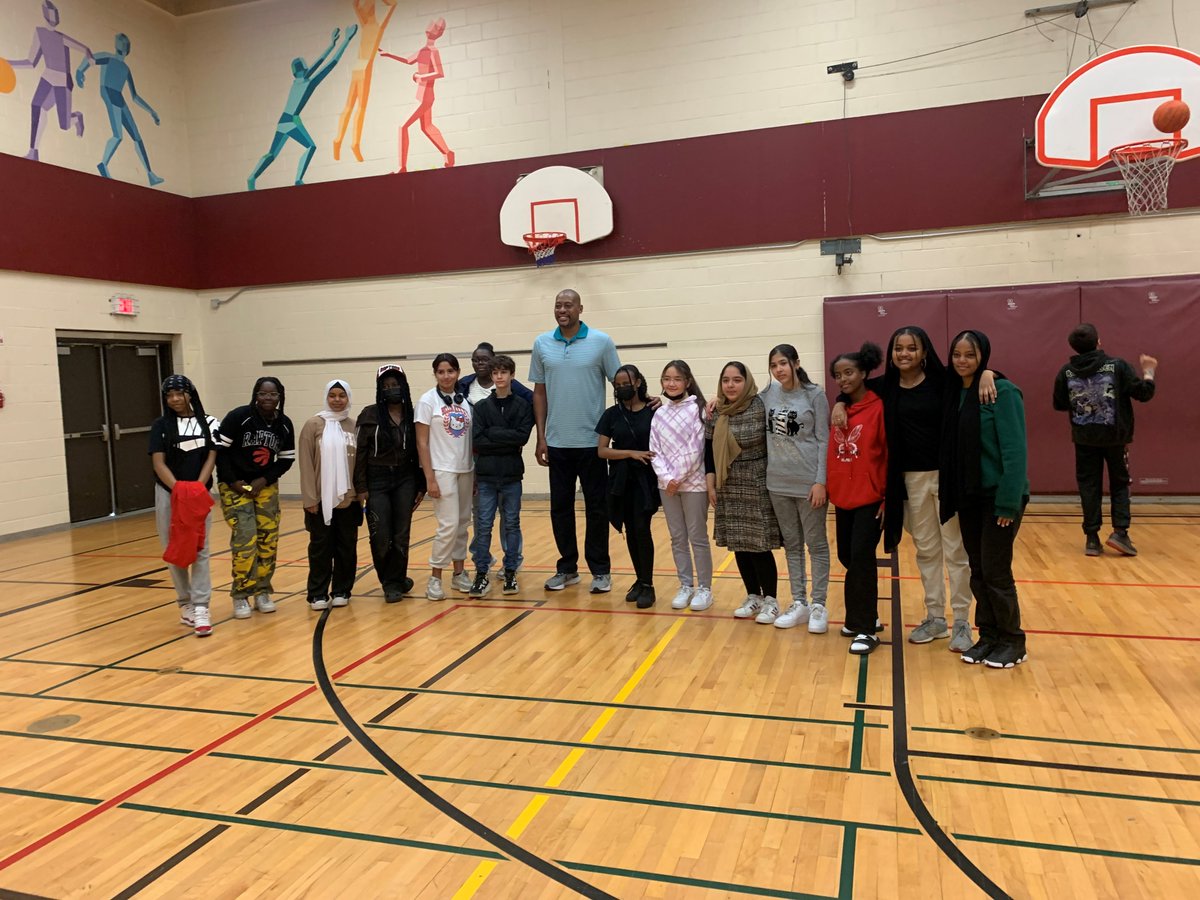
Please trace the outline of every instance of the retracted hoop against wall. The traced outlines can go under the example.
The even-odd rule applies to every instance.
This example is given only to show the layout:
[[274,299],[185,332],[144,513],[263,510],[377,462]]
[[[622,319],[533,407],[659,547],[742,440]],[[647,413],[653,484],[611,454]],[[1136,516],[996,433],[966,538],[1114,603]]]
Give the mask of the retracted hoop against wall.
[[503,202],[499,215],[501,241],[511,246],[534,249],[526,235],[561,233],[564,241],[580,244],[600,239],[613,232],[613,204],[602,183],[603,172],[599,167],[584,169],[565,166],[549,166],[520,177]]
[[[1168,141],[1177,142],[1156,155],[1143,150],[1133,154],[1135,182],[1138,161],[1167,158],[1169,163],[1156,166],[1156,172],[1168,172],[1176,160],[1184,161],[1200,154],[1200,122],[1187,122],[1176,132],[1163,134],[1154,127],[1155,111],[1166,101],[1200,102],[1200,56],[1184,49],[1160,45],[1140,45],[1115,50],[1091,60],[1069,74],[1048,97],[1037,115],[1033,144],[1037,163],[1051,170],[1033,190],[1027,190],[1026,199],[1131,187],[1131,181],[1111,178],[1120,171],[1128,180],[1127,155],[1120,155],[1122,164],[1119,168],[1112,152],[1114,148]],[[1087,174],[1059,177],[1063,169],[1080,171]],[[1131,209],[1136,209],[1135,197],[1131,195]]]

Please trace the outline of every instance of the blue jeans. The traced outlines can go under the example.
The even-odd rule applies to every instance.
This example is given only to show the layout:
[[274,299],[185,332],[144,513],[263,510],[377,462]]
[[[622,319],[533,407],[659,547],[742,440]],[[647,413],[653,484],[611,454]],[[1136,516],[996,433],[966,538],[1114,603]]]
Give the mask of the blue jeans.
[[494,561],[490,551],[491,538],[497,507],[500,512],[500,544],[504,554],[503,569],[517,571],[523,562],[522,550],[523,542],[520,525],[520,510],[522,491],[522,482],[516,482],[501,484],[478,481],[477,486],[476,506],[474,527],[475,535],[470,547],[470,551],[477,571],[487,571]]

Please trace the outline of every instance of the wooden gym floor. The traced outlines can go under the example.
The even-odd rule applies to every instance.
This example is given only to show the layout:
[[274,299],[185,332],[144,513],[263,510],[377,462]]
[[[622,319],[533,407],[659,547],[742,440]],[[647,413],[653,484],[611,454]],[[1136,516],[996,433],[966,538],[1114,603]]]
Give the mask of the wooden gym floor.
[[[850,657],[836,621],[823,637],[734,620],[741,585],[724,551],[718,551],[717,603],[705,614],[669,610],[675,584],[664,523],[657,520],[660,601],[642,613],[622,602],[629,571],[622,540],[613,535],[614,591],[591,597],[586,584],[550,595],[540,585],[554,561],[546,504],[525,504],[526,567],[515,599],[382,602],[363,541],[361,590],[349,607],[321,616],[304,603],[305,539],[296,503],[286,504],[275,615],[230,619],[227,553],[214,556],[214,635],[202,641],[181,628],[149,515],[0,543],[0,896],[98,897],[703,898],[1163,898],[1200,896],[1200,648],[1197,506],[1135,507],[1134,535],[1142,557],[1085,559],[1075,507],[1035,505],[1020,532],[1017,569],[1031,657],[1016,671],[963,666],[942,640],[919,648],[897,639],[924,614],[910,543],[880,565],[884,647],[868,658]],[[424,506],[414,524],[414,573],[422,590],[433,520]],[[830,619],[841,619],[841,571],[835,562]],[[226,547],[225,525],[215,522],[213,548]]]

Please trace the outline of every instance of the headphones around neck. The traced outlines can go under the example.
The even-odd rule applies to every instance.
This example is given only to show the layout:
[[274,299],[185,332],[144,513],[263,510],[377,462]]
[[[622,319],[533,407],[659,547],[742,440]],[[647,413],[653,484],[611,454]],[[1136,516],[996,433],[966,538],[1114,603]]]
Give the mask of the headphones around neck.
[[438,389],[438,395],[443,402],[447,405],[461,405],[465,396],[460,392],[456,391],[453,395],[444,394]]

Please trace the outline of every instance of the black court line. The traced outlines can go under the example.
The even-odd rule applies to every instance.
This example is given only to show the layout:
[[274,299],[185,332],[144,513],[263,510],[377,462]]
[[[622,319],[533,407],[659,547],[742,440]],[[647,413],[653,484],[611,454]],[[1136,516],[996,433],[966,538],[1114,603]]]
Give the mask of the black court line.
[[54,900],[51,898],[34,894],[7,889],[0,888],[0,900]]
[[[413,792],[440,812],[514,860],[518,861],[579,895],[596,900],[618,900],[611,895],[529,851],[477,820],[430,788],[418,777],[402,766],[382,749],[350,714],[337,695],[326,670],[323,654],[323,637],[329,614],[329,609],[323,611],[314,631],[312,647],[313,663],[319,688],[337,718],[358,743],[388,771]],[[532,611],[525,611],[518,619],[531,615]]]
[[[904,640],[894,640],[892,644],[893,764],[896,779],[907,804],[925,832],[949,860],[984,893],[995,900],[1013,900],[1010,896],[972,862],[937,821],[918,791],[910,766],[910,756],[914,755],[908,748],[908,727],[904,662]],[[901,604],[898,558],[894,550],[888,562],[891,572],[891,616],[893,624],[904,622]]]
[[[142,537],[128,539],[56,557],[24,564],[6,569],[0,570],[0,574],[5,574],[38,565],[74,558],[83,554],[96,552],[147,540],[152,538],[156,539],[159,535],[155,532]],[[149,511],[145,514],[149,515],[153,511]],[[79,526],[68,526],[70,528]],[[7,541],[0,541],[1,544]]]
[[1017,766],[1032,768],[1039,768],[1107,775],[1138,777],[1168,780],[1200,782],[1200,774],[1178,773],[1090,765],[981,755],[946,753],[933,751],[911,750],[910,755],[916,757]]
[[894,706],[883,704],[874,704],[850,702],[846,702],[842,704],[844,708],[868,710],[892,711]]
[[107,582],[83,588],[9,610],[0,612],[0,618],[13,615],[67,599],[84,595],[96,591],[120,585],[127,581],[166,571],[166,566],[164,565],[138,574],[129,575]]

